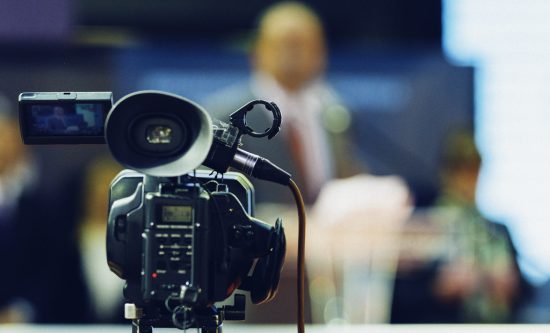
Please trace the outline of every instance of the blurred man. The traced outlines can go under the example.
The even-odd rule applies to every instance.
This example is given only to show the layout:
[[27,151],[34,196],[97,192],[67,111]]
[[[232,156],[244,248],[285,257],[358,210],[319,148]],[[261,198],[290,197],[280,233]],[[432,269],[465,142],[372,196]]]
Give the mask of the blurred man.
[[54,133],[58,133],[63,132],[67,129],[67,125],[65,119],[65,110],[60,106],[55,106],[53,109],[53,114],[48,118],[47,123],[48,129]]
[[[324,79],[327,52],[323,27],[319,18],[313,10],[299,2],[281,2],[267,9],[260,18],[257,34],[251,54],[252,73],[249,82],[232,87],[208,99],[203,105],[216,118],[227,122],[230,113],[252,100],[259,99],[275,102],[280,108],[283,119],[280,133],[274,139],[243,137],[244,149],[267,158],[290,173],[304,194],[306,203],[312,204],[324,184],[334,177],[350,176],[360,170],[359,164],[350,151],[350,143],[346,133],[350,124],[350,114]],[[293,322],[295,312],[295,288],[296,274],[295,269],[296,251],[295,226],[287,224],[288,251],[277,298],[266,305],[248,307],[249,319],[254,322]],[[292,195],[288,189],[279,185],[251,179],[254,185],[258,207],[255,215],[268,222],[290,210]],[[247,123],[260,132],[269,127],[272,117],[271,113],[255,110],[247,114]],[[307,321],[311,320],[306,309]]]
[[[400,273],[397,280],[393,308],[393,321],[398,323],[407,322],[512,322],[522,288],[522,283],[515,257],[515,253],[507,229],[501,224],[486,220],[476,208],[475,196],[481,160],[475,144],[473,134],[469,131],[460,130],[450,134],[444,145],[441,161],[441,194],[435,207],[426,212],[418,222],[428,228],[430,239],[426,243],[428,248],[433,244],[439,244],[422,257],[413,258],[404,253]],[[409,265],[403,265],[407,259]]]
[[[295,2],[282,2],[266,10],[261,18],[251,57],[253,73],[249,82],[229,89],[211,98],[205,103],[206,109],[212,112],[214,116],[222,120],[227,120],[230,112],[254,99],[262,99],[276,102],[282,112],[283,120],[281,133],[273,140],[260,139],[245,137],[243,148],[268,158],[291,173],[305,194],[307,202],[312,203],[323,185],[332,178],[350,176],[362,170],[362,166],[351,150],[351,143],[347,136],[351,121],[350,114],[324,79],[327,52],[323,27],[319,18],[308,6]],[[290,202],[291,198],[285,189],[261,182],[254,182],[257,192],[257,202]],[[249,114],[249,123],[261,130],[267,127],[271,117],[271,113],[265,113],[254,111]]]
[[86,289],[81,273],[75,234],[76,216],[80,214],[77,203],[76,191],[78,179],[67,172],[60,178],[55,178],[53,174],[45,174],[44,163],[22,143],[17,118],[0,96],[0,259],[3,273],[0,277],[0,322],[76,323],[91,321],[88,300],[81,295]]
[[[292,174],[305,196],[306,204],[315,205],[320,192],[326,192],[323,197],[332,197],[331,193],[342,190],[346,194],[319,211],[341,212],[342,216],[353,217],[354,221],[338,219],[333,219],[323,227],[316,221],[309,226],[318,225],[325,234],[331,234],[332,228],[341,229],[340,222],[362,224],[359,232],[367,232],[369,216],[363,215],[364,211],[342,212],[362,198],[371,197],[364,192],[370,189],[355,185],[364,184],[364,178],[356,178],[332,187],[327,185],[337,178],[345,178],[365,172],[366,168],[353,149],[353,145],[349,137],[351,114],[325,80],[324,74],[327,63],[327,48],[323,27],[320,19],[311,8],[296,2],[281,2],[267,9],[261,17],[251,56],[252,74],[249,82],[231,88],[207,100],[204,107],[218,119],[227,121],[229,113],[254,99],[261,99],[275,102],[280,108],[283,119],[280,134],[271,140],[243,137],[243,149],[267,158]],[[271,222],[281,215],[286,218],[287,254],[278,294],[274,301],[265,305],[248,308],[249,318],[256,322],[289,323],[295,320],[295,294],[296,226],[291,223],[295,218],[295,213],[288,215],[292,198],[289,190],[279,185],[251,179],[256,190],[257,216]],[[271,124],[271,113],[255,110],[247,114],[247,124],[261,132]],[[337,295],[331,295],[332,299],[315,297],[312,307],[315,322],[333,320],[323,315],[328,303],[335,304]],[[380,188],[397,186],[398,190],[390,193],[409,193],[401,181],[381,181]],[[352,201],[350,197],[358,187],[363,192]],[[313,288],[311,293],[317,293],[321,290]],[[373,206],[362,202],[362,207]],[[331,281],[335,286],[340,282]]]

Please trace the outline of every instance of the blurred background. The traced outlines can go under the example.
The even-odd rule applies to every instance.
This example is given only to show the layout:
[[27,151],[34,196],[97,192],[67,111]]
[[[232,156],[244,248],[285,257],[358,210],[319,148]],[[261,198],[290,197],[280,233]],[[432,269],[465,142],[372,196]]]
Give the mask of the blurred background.
[[[324,25],[328,43],[328,63],[325,77],[353,117],[350,133],[357,158],[365,162],[370,176],[399,176],[410,193],[413,220],[435,204],[441,193],[440,160],[445,138],[458,127],[472,129],[483,160],[477,190],[476,204],[483,218],[503,223],[507,227],[513,247],[512,255],[521,272],[522,283],[529,286],[543,285],[550,275],[550,245],[545,239],[550,208],[546,202],[550,196],[550,151],[546,145],[550,138],[550,95],[549,24],[550,4],[542,0],[430,0],[419,2],[403,0],[348,0],[338,1],[304,1],[317,12]],[[260,13],[276,1],[203,1],[3,0],[0,4],[0,92],[5,113],[15,113],[18,93],[26,91],[113,91],[116,100],[135,90],[154,89],[177,93],[207,106],[214,94],[237,83],[246,81],[250,75],[250,55]],[[66,259],[68,247],[83,248],[80,220],[103,220],[86,207],[101,187],[105,188],[105,201],[109,181],[118,169],[109,159],[106,146],[27,147],[39,169],[37,197],[46,198],[41,209],[59,211],[39,228],[30,228],[35,244],[53,242],[59,235],[44,239],[53,224],[72,240],[52,253],[52,264]],[[347,318],[337,306],[323,304],[310,319],[318,322],[343,321],[390,322],[410,322],[416,319],[391,314],[393,291],[415,287],[415,282],[406,273],[400,285],[394,271],[386,282],[385,309],[374,314]],[[37,316],[26,301],[14,303],[20,315],[6,314],[8,320],[68,322],[67,316],[54,314]],[[411,228],[401,232],[410,236],[407,244],[420,245],[434,229]],[[335,284],[360,283],[367,272],[356,271]],[[505,317],[477,316],[468,317],[511,322],[518,318],[510,315]],[[427,321],[469,321],[463,316],[449,318],[445,316]],[[71,318],[78,322],[95,321],[75,314]],[[391,238],[394,251],[399,250],[402,241]],[[353,289],[342,286],[342,294],[353,294]],[[421,303],[404,304],[404,311]],[[91,174],[103,181],[87,181]],[[430,254],[424,256],[423,263],[433,260]],[[227,115],[234,110],[228,104]],[[71,282],[58,282],[62,287]]]
[[[115,100],[135,90],[156,89],[177,93],[204,104],[209,96],[227,86],[245,80],[249,76],[248,52],[259,14],[272,2],[218,4],[192,1],[134,2],[71,1],[53,0],[46,3],[7,1],[2,4],[0,34],[2,45],[2,77],[0,89],[14,102],[18,93],[24,91],[87,91],[102,90],[113,91]],[[427,204],[434,198],[437,186],[436,169],[438,142],[447,129],[459,123],[472,122],[473,107],[473,68],[448,64],[442,46],[442,5],[440,1],[431,1],[420,6],[398,1],[387,4],[383,1],[345,2],[336,8],[327,1],[314,4],[326,26],[329,43],[330,61],[327,76],[350,110],[357,114],[353,135],[373,174],[402,174],[416,191],[418,204]]]

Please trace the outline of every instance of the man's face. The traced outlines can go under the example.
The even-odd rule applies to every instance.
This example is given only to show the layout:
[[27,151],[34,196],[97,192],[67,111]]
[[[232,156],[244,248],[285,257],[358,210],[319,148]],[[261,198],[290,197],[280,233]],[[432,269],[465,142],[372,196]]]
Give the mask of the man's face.
[[321,29],[312,22],[306,21],[299,21],[295,19],[278,21],[276,26],[268,25],[262,32],[257,44],[255,55],[255,62],[256,68],[260,71],[271,75],[285,88],[289,90],[298,90],[310,81],[318,76],[324,71],[326,59],[326,52]]

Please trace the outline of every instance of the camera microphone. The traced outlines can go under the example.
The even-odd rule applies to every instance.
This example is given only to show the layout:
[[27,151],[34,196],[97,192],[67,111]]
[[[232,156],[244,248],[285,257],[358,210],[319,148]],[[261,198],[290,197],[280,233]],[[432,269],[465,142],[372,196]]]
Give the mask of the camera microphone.
[[241,149],[237,149],[230,166],[246,174],[256,178],[273,182],[286,186],[290,184],[291,175],[267,159],[260,156]]
[[[246,107],[256,103],[268,104],[275,113],[272,128],[263,133],[254,132],[251,128],[246,125],[245,114],[238,110],[238,111],[232,114],[232,120],[236,125],[226,123],[216,119],[213,122],[213,140],[206,158],[202,164],[207,167],[219,173],[224,173],[231,167],[255,178],[274,182],[287,187],[290,183],[291,175],[267,159],[239,148],[240,144],[240,140],[243,133],[256,137],[269,136],[274,136],[278,130],[279,122],[279,118],[278,109],[274,103],[269,103],[262,101],[254,101],[239,110],[246,110]],[[241,118],[238,117],[239,112]]]

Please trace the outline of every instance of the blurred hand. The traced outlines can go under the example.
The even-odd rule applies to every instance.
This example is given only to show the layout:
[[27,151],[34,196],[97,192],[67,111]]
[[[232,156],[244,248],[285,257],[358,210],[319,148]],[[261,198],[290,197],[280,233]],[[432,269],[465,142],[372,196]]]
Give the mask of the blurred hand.
[[476,268],[472,263],[460,261],[447,264],[441,268],[434,284],[434,294],[439,298],[447,302],[462,301],[472,294],[481,282],[481,277]]

